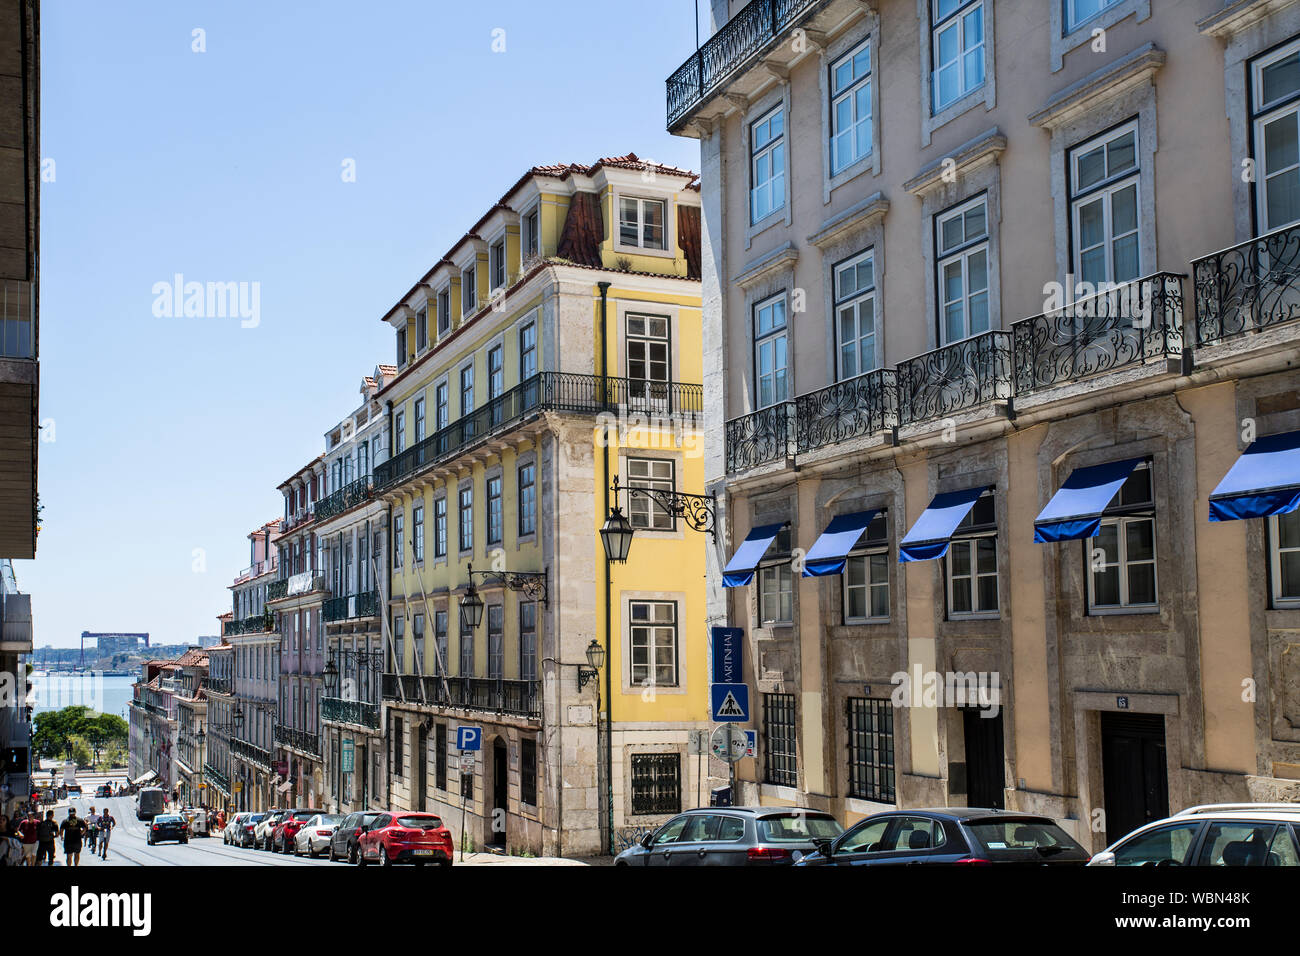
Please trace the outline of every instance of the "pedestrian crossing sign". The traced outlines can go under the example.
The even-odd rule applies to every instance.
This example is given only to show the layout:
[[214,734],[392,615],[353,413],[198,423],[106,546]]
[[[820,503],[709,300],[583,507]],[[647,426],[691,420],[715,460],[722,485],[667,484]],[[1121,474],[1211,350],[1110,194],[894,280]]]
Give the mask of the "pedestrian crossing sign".
[[716,722],[747,722],[749,718],[749,689],[746,683],[716,683],[711,685],[711,709],[712,719]]

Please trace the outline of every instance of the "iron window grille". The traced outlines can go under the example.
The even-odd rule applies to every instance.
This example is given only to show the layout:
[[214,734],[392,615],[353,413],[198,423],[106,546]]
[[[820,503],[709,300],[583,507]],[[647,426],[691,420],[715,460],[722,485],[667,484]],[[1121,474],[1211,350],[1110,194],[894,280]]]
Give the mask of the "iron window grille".
[[447,789],[447,725],[443,723],[436,723],[435,728],[435,787],[442,792]]
[[681,764],[680,755],[676,753],[662,754],[631,754],[631,815],[658,815],[681,813]]
[[764,743],[765,783],[792,787],[797,786],[797,729],[795,695],[791,694],[777,693],[764,694]]
[[537,744],[535,739],[531,738],[521,739],[520,752],[520,802],[531,806],[537,806]]
[[890,699],[848,698],[847,705],[849,796],[891,804],[895,799],[895,784],[893,706]]

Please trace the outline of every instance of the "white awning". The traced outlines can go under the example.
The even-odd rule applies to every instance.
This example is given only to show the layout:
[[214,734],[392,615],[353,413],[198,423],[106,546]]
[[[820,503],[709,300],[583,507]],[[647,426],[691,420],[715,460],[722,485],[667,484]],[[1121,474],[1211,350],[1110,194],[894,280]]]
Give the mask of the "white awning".
[[154,779],[158,776],[156,771],[151,769],[139,777],[130,782],[134,785],[139,785],[150,781]]

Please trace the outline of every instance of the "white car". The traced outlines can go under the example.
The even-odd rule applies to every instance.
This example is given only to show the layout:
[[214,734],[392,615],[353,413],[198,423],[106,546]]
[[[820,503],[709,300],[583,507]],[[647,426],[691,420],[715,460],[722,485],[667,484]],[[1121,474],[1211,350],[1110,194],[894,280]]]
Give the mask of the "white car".
[[329,850],[333,834],[343,819],[342,814],[317,814],[310,819],[299,829],[294,838],[293,854],[297,857],[304,853],[314,859],[321,853]]
[[234,844],[238,845],[242,845],[241,833],[244,823],[251,814],[247,812],[241,812],[233,815],[226,825],[223,830],[223,844],[228,845]]
[[1300,867],[1300,803],[1240,803],[1193,806],[1171,817],[1143,825],[1092,857],[1088,866],[1279,866]]
[[205,837],[209,835],[209,826],[208,813],[206,809],[194,807],[187,807],[180,811],[189,822],[191,835],[200,835]]
[[256,824],[253,842],[253,849],[259,849],[270,850],[272,831],[284,816],[291,811],[278,809],[271,811]]

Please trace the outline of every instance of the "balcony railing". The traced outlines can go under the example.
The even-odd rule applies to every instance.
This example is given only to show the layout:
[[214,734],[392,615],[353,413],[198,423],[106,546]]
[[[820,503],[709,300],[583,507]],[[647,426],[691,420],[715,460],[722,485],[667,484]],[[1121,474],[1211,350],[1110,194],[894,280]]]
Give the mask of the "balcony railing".
[[947,416],[993,401],[1010,399],[1012,395],[1011,362],[1011,334],[1004,331],[991,331],[930,351],[896,366],[900,424],[904,425]]
[[357,594],[327,599],[323,604],[322,611],[323,619],[328,622],[378,616],[379,610],[379,591],[372,590]]
[[333,492],[317,503],[314,512],[316,520],[324,520],[342,513],[370,498],[372,489],[369,475],[357,479]]
[[513,427],[526,418],[547,410],[583,414],[614,412],[660,417],[699,418],[703,411],[702,385],[543,371],[374,468],[374,488],[386,487],[428,466],[447,461],[490,436]]
[[667,79],[667,125],[670,130],[725,81],[752,59],[772,45],[782,33],[818,4],[818,0],[752,0]]
[[281,579],[267,584],[266,599],[269,601],[285,597],[287,593],[288,583],[288,579]]
[[257,562],[242,570],[237,578],[235,582],[237,584],[273,571],[278,570],[278,556],[274,556],[268,561],[266,560]]
[[204,776],[219,789],[228,795],[230,792],[230,788],[228,776],[224,774],[210,764],[205,762],[204,767]]
[[376,729],[380,726],[378,705],[369,702],[324,696],[321,700],[321,715],[323,720],[341,723],[346,723]]
[[444,679],[433,676],[401,675],[386,673],[383,677],[383,696],[388,700],[408,702],[540,719],[542,715],[541,682],[537,681],[451,677]]
[[795,402],[797,453],[803,453],[828,445],[894,428],[899,424],[898,396],[894,369],[878,369],[798,397]]
[[238,739],[231,739],[228,744],[231,752],[269,771],[271,769],[272,757],[270,751],[244,740]]
[[35,298],[32,293],[32,283],[7,279],[0,282],[0,358],[13,359],[33,359],[35,355],[35,333],[36,327]]
[[223,626],[223,634],[227,636],[266,632],[272,630],[267,625],[266,615],[254,615],[243,619],[225,622]]
[[1088,378],[1156,359],[1171,359],[1183,355],[1183,306],[1181,276],[1160,272],[1078,300],[1057,311],[1045,313],[1015,323],[1012,328],[1017,395]]
[[1196,345],[1209,345],[1300,318],[1300,224],[1275,231],[1192,262],[1196,317]]
[[294,749],[298,751],[319,757],[321,753],[319,738],[317,734],[294,728],[288,728],[276,725],[274,737],[277,744]]
[[768,462],[785,460],[794,454],[796,445],[796,402],[785,401],[728,421],[725,426],[727,469],[728,473],[746,470]]
[[326,589],[326,579],[324,574],[308,570],[270,583],[267,587],[267,602]]
[[208,687],[209,691],[225,695],[229,695],[233,693],[233,679],[225,677],[208,677]]
[[316,516],[312,508],[308,507],[296,512],[287,518],[281,520],[279,527],[280,533],[286,533],[294,529],[312,521]]

